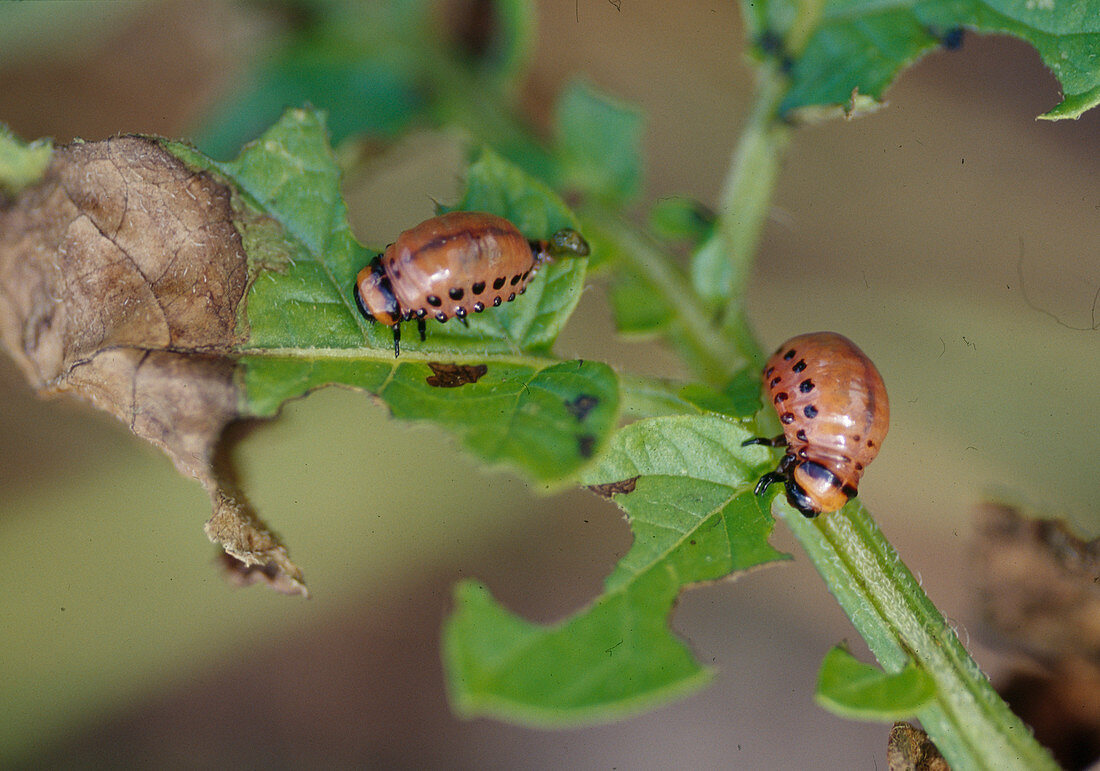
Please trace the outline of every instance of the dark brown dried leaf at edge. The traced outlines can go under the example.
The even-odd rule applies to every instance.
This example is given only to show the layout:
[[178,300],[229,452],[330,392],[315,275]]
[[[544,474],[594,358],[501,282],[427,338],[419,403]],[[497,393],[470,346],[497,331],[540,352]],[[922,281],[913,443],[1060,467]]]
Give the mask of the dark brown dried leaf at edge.
[[1068,769],[1091,767],[1100,756],[1100,539],[1086,541],[1075,534],[1062,520],[1027,518],[1011,507],[990,503],[980,506],[976,515],[976,542],[973,567],[984,630],[994,644],[1015,654],[1007,675],[1002,674],[998,690],[1012,709],[1034,730],[1037,739],[1052,751],[1060,765]]
[[925,732],[905,722],[898,722],[893,725],[889,737],[887,751],[887,763],[889,771],[950,771],[948,764]]
[[237,417],[238,394],[231,351],[239,339],[236,313],[248,287],[248,270],[241,239],[233,223],[229,190],[209,175],[191,171],[153,139],[120,136],[103,142],[73,144],[58,148],[43,179],[0,212],[0,341],[41,395],[72,393],[117,416],[137,435],[166,451],[181,473],[198,479],[210,493],[214,514],[205,526],[209,537],[246,566],[259,566],[276,576],[271,585],[289,594],[306,594],[301,572],[276,537],[266,528],[232,482],[216,468],[215,453],[223,428]]

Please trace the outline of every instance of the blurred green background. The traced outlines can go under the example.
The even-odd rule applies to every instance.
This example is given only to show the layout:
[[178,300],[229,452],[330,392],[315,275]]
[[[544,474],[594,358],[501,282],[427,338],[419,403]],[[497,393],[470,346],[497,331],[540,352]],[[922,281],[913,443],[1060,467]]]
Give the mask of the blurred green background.
[[[480,470],[439,430],[394,424],[366,396],[333,388],[292,404],[242,443],[237,456],[253,500],[305,571],[314,598],[303,601],[223,584],[201,527],[210,510],[204,492],[109,417],[70,400],[40,401],[6,358],[0,360],[0,560],[6,577],[0,605],[0,764],[168,766],[263,765],[639,768],[687,766],[883,768],[887,727],[841,721],[811,703],[816,668],[829,645],[855,634],[804,559],[685,594],[674,625],[720,676],[698,696],[623,724],[545,733],[452,717],[446,707],[437,643],[452,584],[461,577],[481,577],[505,604],[528,617],[549,622],[587,602],[631,541],[616,508],[582,491],[548,497],[507,473]],[[750,292],[751,316],[768,348],[797,333],[827,328],[851,336],[875,360],[891,391],[892,432],[860,492],[898,551],[989,672],[1003,661],[984,645],[967,578],[971,507],[990,493],[1068,518],[1087,536],[1100,532],[1100,476],[1095,469],[1100,351],[1095,299],[1100,285],[1100,119],[1094,112],[1073,123],[1033,120],[1057,102],[1057,86],[1028,46],[1010,39],[968,37],[961,50],[932,54],[903,76],[879,114],[799,129],[785,167]],[[0,118],[25,138],[100,139],[122,131],[184,136],[232,89],[251,58],[280,32],[280,20],[259,5],[198,0],[151,3],[0,3]],[[682,193],[714,205],[752,84],[732,3],[540,2],[538,46],[523,102],[543,127],[562,82],[579,73],[646,112],[647,202]],[[382,243],[457,195],[461,153],[446,135],[412,137],[347,185],[354,227],[366,243]],[[557,348],[561,355],[606,360],[626,370],[676,373],[675,359],[653,345],[614,340],[602,291],[593,285]],[[779,528],[775,543],[792,551],[792,540]]]

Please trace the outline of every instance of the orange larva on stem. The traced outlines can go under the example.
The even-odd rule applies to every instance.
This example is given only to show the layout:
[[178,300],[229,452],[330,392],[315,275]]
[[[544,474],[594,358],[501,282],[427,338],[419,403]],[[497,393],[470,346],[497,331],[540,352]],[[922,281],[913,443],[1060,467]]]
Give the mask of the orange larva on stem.
[[357,306],[366,318],[393,327],[395,357],[400,354],[400,322],[416,319],[421,340],[425,339],[425,322],[430,317],[443,323],[454,316],[464,322],[471,311],[476,313],[512,300],[524,291],[541,265],[557,256],[586,256],[590,249],[580,234],[570,229],[559,230],[548,240],[529,240],[508,220],[487,213],[455,211],[432,218],[404,232],[358,274],[354,291]]
[[829,331],[796,336],[782,345],[766,363],[763,373],[764,385],[783,425],[784,434],[773,439],[751,439],[744,443],[788,448],[777,469],[762,476],[754,491],[761,495],[772,483],[785,482],[787,500],[807,518],[838,510],[856,494],[860,478],[879,450],[889,427],[889,405],[884,382],[871,360],[849,339]]

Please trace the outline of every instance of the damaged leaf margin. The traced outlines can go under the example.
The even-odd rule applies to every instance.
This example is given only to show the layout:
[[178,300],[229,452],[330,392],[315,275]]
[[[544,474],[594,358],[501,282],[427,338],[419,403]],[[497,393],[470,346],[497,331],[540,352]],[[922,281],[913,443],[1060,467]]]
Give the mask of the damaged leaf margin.
[[[54,150],[40,180],[0,211],[0,339],[40,393],[79,395],[124,421],[134,433],[166,451],[181,473],[199,479],[211,497],[213,513],[206,534],[234,558],[230,577],[246,584],[260,579],[287,593],[306,594],[301,571],[251,507],[234,478],[224,428],[239,418],[272,416],[283,402],[328,384],[346,384],[376,394],[398,418],[432,421],[461,437],[468,448],[488,462],[513,466],[540,482],[556,485],[573,478],[600,453],[618,420],[618,379],[606,365],[515,354],[517,350],[546,350],[572,310],[583,287],[584,260],[555,263],[515,307],[496,309],[479,330],[441,332],[434,324],[427,344],[413,340],[400,361],[393,360],[389,329],[369,326],[354,307],[353,278],[373,254],[355,240],[349,228],[336,164],[321,115],[311,110],[293,110],[231,163],[218,164],[183,144],[134,135],[64,146]],[[489,152],[470,167],[464,206],[506,215],[534,238],[577,223],[554,193]],[[479,376],[438,393],[438,367],[463,367]],[[423,361],[433,349],[447,352],[448,363]],[[488,398],[501,405],[496,411],[483,408]]]
[[730,578],[789,558],[767,543],[775,523],[767,510],[767,502],[754,494],[751,487],[771,457],[765,448],[740,444],[753,435],[743,423],[714,415],[652,418],[629,424],[615,433],[601,457],[581,475],[581,481],[599,495],[610,496],[625,513],[635,538],[632,546],[605,581],[604,591],[594,602],[555,624],[534,624],[502,608],[485,586],[468,580],[455,588],[456,608],[443,629],[443,654],[451,703],[463,717],[487,716],[537,727],[560,727],[623,718],[699,689],[713,675],[669,627],[669,618],[681,591],[690,586]]
[[7,126],[0,124],[0,206],[7,195],[12,197],[41,178],[52,157],[53,146],[49,139],[40,139],[26,144],[13,134]]
[[192,171],[151,138],[122,135],[102,142],[72,144],[54,149],[40,179],[0,214],[0,340],[34,388],[45,395],[69,393],[82,397],[126,423],[133,433],[164,450],[181,473],[199,480],[211,497],[213,513],[206,532],[245,566],[275,566],[271,584],[287,593],[306,594],[301,571],[290,561],[285,550],[219,468],[218,444],[224,427],[238,416],[240,397],[232,353],[244,338],[238,329],[239,309],[248,289],[249,273],[226,187],[209,174]]

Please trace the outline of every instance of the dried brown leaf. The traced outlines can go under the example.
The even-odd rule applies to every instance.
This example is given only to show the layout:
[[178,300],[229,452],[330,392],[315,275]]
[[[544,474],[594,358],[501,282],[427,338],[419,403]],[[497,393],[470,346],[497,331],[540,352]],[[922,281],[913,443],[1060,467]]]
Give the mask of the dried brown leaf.
[[1037,739],[1051,750],[1060,764],[1069,769],[1086,768],[1100,757],[1100,539],[1086,541],[1075,535],[1063,521],[1030,519],[1008,506],[987,504],[978,510],[975,572],[983,621],[1001,644],[1019,655],[998,689],[1014,711],[1033,728]]
[[889,771],[950,771],[949,765],[925,732],[906,722],[897,722],[892,727],[888,742],[887,759]]
[[1087,542],[1077,536],[1062,521],[1027,519],[1013,508],[990,504],[979,509],[975,568],[982,613],[986,623],[1010,645],[1040,661],[1048,662],[1081,657],[1100,669],[1100,539]]
[[248,265],[234,219],[229,190],[209,174],[193,172],[152,138],[120,137],[101,142],[77,143],[57,148],[44,178],[0,211],[0,340],[41,395],[72,393],[117,416],[136,434],[164,450],[181,472],[197,478],[210,493],[214,513],[206,528],[209,536],[243,564],[277,572],[282,589],[305,594],[301,572],[287,557],[285,549],[256,516],[245,499],[212,463],[223,428],[237,417],[239,398],[233,351],[244,335],[238,312],[249,284]]

